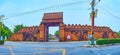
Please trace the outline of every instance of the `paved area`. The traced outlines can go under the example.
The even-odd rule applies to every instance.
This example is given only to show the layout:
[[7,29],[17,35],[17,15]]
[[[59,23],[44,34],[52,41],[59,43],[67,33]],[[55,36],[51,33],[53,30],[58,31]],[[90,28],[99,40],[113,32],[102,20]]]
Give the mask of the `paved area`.
[[103,47],[82,47],[85,45],[90,43],[86,41],[79,42],[81,41],[73,42],[16,42],[6,41],[4,45],[0,45],[0,55],[120,55],[120,45],[116,45]]

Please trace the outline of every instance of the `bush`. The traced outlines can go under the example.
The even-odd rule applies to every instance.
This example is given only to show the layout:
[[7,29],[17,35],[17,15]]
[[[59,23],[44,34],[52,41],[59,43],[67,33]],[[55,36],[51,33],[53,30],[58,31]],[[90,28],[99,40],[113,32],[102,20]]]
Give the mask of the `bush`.
[[4,44],[4,40],[0,40],[0,45],[3,45]]
[[111,44],[120,43],[120,38],[115,38],[117,39],[97,39],[96,41],[97,46],[98,45]]
[[116,33],[119,35],[120,37],[120,31]]

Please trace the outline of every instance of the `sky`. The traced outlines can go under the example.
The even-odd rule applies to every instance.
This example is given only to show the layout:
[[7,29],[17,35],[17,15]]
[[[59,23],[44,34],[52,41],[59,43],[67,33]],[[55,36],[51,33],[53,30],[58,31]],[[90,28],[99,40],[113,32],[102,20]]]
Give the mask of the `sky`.
[[[64,24],[76,24],[87,25],[85,24],[91,25],[90,15],[89,15],[91,11],[90,8],[90,2],[93,0],[0,0],[0,15],[4,15],[6,16],[2,18],[4,19],[5,18],[9,18],[5,20],[3,20],[3,23],[11,29],[13,30],[14,26],[18,24],[23,24],[27,26],[37,26],[35,25],[39,26],[40,22],[41,24],[42,18],[44,13],[55,12],[63,12],[63,20]],[[102,0],[96,5],[95,9],[98,9],[97,16],[95,19],[95,25],[98,26],[105,26],[109,27],[114,31],[118,31],[116,32],[120,31],[120,9],[119,4],[120,6],[120,0]],[[44,10],[40,10],[38,9],[42,9],[48,7],[64,4],[78,2],[84,2],[82,1],[87,1],[87,2],[76,4],[72,4],[64,6],[60,6]],[[50,33],[54,34],[55,31],[52,30],[57,30],[60,28],[56,27],[50,27]],[[33,13],[25,14],[24,14],[20,16],[16,16],[19,14],[28,12],[33,11],[35,10],[39,10],[39,11]]]

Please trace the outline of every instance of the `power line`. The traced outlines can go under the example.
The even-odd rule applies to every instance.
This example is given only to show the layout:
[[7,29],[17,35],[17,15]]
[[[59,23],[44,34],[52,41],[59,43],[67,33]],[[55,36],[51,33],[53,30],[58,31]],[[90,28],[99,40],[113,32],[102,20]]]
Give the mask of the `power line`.
[[[117,19],[120,19],[120,17],[110,12],[102,7],[99,8],[111,16]],[[104,12],[103,14],[105,14]]]
[[0,14],[1,14],[8,11],[8,8],[0,12]]
[[22,16],[28,14],[34,13],[40,11],[48,10],[52,8],[55,8],[64,6],[68,6],[76,4],[85,3],[90,1],[79,1],[81,2],[76,2],[64,4],[53,6],[45,8],[35,10],[27,12],[22,13],[9,17],[5,19],[2,20],[4,20],[14,17]]
[[[93,7],[97,6],[97,4],[102,0],[97,0],[96,4],[94,0],[94,4],[95,3]],[[93,8],[89,8],[88,10],[92,9]],[[91,2],[90,4],[92,4]]]

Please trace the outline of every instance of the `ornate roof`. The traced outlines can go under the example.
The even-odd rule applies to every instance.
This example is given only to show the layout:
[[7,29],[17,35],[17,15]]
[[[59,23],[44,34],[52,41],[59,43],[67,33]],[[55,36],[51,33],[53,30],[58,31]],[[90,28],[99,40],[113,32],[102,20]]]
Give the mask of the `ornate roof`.
[[42,23],[51,23],[55,22],[60,23],[58,22],[63,22],[63,12],[55,12],[51,13],[45,13],[42,20]]
[[43,19],[62,19],[63,17],[63,12],[55,12],[51,13],[44,13]]

